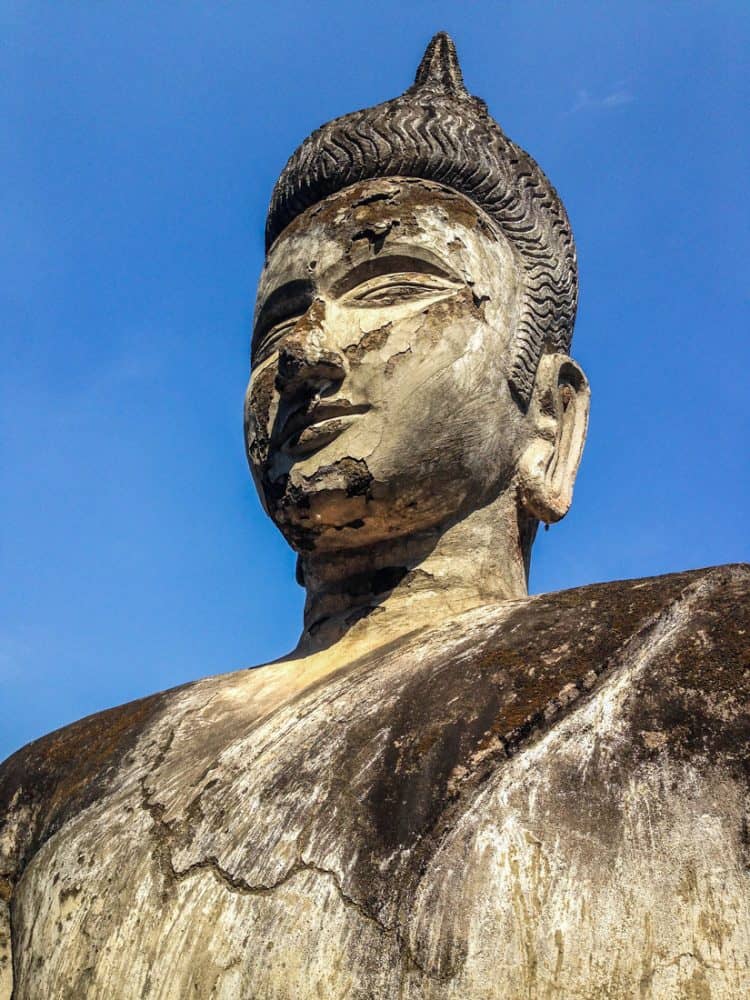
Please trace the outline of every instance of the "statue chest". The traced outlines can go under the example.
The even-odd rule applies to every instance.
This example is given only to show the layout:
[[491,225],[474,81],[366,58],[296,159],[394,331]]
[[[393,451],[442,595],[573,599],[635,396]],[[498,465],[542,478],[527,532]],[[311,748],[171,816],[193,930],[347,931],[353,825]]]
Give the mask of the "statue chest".
[[[301,731],[275,718],[272,767],[259,729],[254,751],[244,738],[202,780],[203,793],[177,808],[180,774],[163,768],[129,779],[51,838],[26,870],[15,898],[16,1000],[49,997],[391,998],[632,997],[738,997],[750,990],[750,888],[742,854],[743,788],[720,761],[674,760],[660,731],[643,731],[636,764],[624,703],[631,678],[619,677],[605,685],[527,746],[501,760],[489,753],[483,780],[464,795],[461,769],[472,762],[456,763],[437,818],[420,798],[440,775],[427,746],[439,736],[424,731],[423,772],[406,777],[404,756],[391,760],[393,782],[383,785],[377,765],[386,752],[388,726],[359,753],[352,733],[334,734],[337,706],[301,758]],[[417,830],[407,824],[422,816],[430,820]]]
[[634,584],[609,607],[604,586],[590,602],[553,595],[518,610],[479,612],[402,647],[370,657],[272,703],[260,696],[272,673],[231,675],[168,694],[121,762],[109,768],[97,795],[47,834],[16,883],[11,903],[15,1000],[46,998],[335,998],[468,1000],[727,997],[750,996],[750,894],[747,835],[750,673],[746,668],[747,602],[738,598],[736,574],[720,571],[692,582]]

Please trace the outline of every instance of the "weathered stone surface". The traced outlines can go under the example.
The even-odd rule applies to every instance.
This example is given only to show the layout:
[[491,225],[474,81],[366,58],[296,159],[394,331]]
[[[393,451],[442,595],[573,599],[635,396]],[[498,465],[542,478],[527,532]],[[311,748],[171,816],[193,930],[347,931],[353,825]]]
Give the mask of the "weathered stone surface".
[[269,209],[266,258],[258,287],[252,343],[252,370],[244,408],[248,460],[265,509],[299,555],[298,579],[306,588],[305,628],[298,652],[337,646],[336,656],[365,653],[376,643],[469,608],[526,595],[530,554],[538,523],[558,521],[569,509],[587,427],[589,390],[585,375],[569,355],[578,285],[571,229],[558,195],[535,162],[507,138],[480,101],[467,94],[451,39],[439,34],[429,45],[413,86],[397,99],[332,121],[304,141],[282,172]]
[[[530,398],[538,359],[546,348],[565,353],[569,352],[577,303],[577,263],[572,234],[566,211],[556,192],[534,159],[506,136],[481,99],[470,95],[465,86],[453,41],[444,33],[437,33],[428,46],[412,85],[404,94],[388,102],[334,119],[311,134],[291,156],[274,188],[266,224],[266,249],[270,251],[283,230],[307,208],[325,202],[332,194],[362,182],[380,178],[418,178],[440,183],[446,190],[458,192],[483,210],[492,228],[497,228],[516,249],[524,276],[520,313],[516,325],[517,349],[508,375],[516,393],[526,401]],[[370,230],[370,242],[378,253],[382,230]]]
[[258,290],[245,421],[248,458],[264,507],[298,554],[298,578],[307,590],[304,630],[295,652],[278,663],[194,683],[81,721],[20,751],[0,768],[0,999],[152,998],[442,1000],[739,998],[750,993],[750,925],[748,909],[749,568],[734,566],[527,597],[528,566],[538,523],[558,521],[569,509],[587,427],[590,388],[569,353],[578,284],[572,234],[561,202],[537,164],[505,136],[464,86],[451,40],[441,34],[431,42],[412,88],[394,101],[335,120],[306,140],[281,174],[268,216],[268,252]]
[[599,585],[476,609],[332,671],[318,657],[212,678],[83,721],[19,751],[0,771],[2,877],[12,916],[17,1000],[41,997],[569,997],[741,997],[750,989],[747,815],[750,671],[748,652],[750,567],[726,567],[659,578]]

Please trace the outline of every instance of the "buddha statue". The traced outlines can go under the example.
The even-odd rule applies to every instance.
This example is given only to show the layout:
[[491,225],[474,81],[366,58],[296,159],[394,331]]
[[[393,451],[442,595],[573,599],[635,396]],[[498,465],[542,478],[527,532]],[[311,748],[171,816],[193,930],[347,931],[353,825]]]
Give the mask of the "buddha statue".
[[559,520],[569,509],[588,422],[588,379],[569,355],[578,289],[571,227],[558,195],[533,159],[510,141],[464,85],[452,41],[442,33],[430,42],[412,87],[393,101],[331,121],[308,137],[286,165],[272,195],[254,324],[244,425],[249,463],[263,506],[298,556],[298,578],[307,593],[302,637],[290,656],[261,667],[208,678],[82,720],[23,748],[0,768],[0,997],[22,1000],[150,998],[440,1000],[739,998],[750,994],[750,841],[747,818],[750,669],[749,567],[730,566],[529,596],[526,579],[537,526]]

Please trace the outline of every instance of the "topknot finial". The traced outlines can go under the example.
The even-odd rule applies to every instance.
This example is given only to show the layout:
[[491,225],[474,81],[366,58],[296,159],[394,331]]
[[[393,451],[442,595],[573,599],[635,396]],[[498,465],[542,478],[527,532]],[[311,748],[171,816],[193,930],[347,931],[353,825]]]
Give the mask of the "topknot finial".
[[420,88],[427,87],[456,96],[466,95],[467,91],[464,85],[455,45],[451,37],[445,32],[437,32],[427,47],[416,74],[415,87]]

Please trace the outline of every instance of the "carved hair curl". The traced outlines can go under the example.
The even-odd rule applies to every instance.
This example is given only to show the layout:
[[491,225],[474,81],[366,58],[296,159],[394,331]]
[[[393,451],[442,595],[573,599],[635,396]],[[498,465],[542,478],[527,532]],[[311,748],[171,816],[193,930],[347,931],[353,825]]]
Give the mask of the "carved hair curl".
[[511,386],[525,405],[531,396],[538,362],[544,348],[569,353],[577,304],[577,270],[575,246],[568,216],[556,191],[532,157],[506,137],[481,99],[471,96],[465,88],[453,41],[443,32],[431,40],[417,72],[414,84],[397,99],[334,119],[312,133],[292,155],[276,183],[269,208],[266,229],[267,251],[290,222],[312,205],[352,184],[374,178],[399,176],[432,180],[458,191],[480,206],[497,224],[519,253],[526,277],[510,378]]

